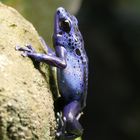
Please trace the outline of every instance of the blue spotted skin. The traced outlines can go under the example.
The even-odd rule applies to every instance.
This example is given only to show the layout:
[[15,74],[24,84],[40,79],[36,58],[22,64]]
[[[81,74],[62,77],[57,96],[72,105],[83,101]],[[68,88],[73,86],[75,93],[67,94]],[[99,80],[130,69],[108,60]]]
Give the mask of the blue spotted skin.
[[[58,69],[57,73],[58,77],[58,83],[60,92],[67,102],[69,102],[75,100],[82,102],[82,106],[85,106],[85,98],[87,90],[88,64],[88,60],[84,47],[84,43],[83,38],[78,28],[78,22],[76,18],[72,15],[71,15],[63,8],[58,8],[55,17],[55,25],[54,39],[54,43],[55,47],[57,45],[63,46],[66,50],[67,52],[66,59],[67,67],[64,69]],[[63,21],[66,20],[69,22],[70,26],[70,31],[68,32],[63,31],[63,27],[61,30],[60,23],[62,21]]]
[[83,129],[80,123],[79,124],[79,119],[82,113],[81,113],[83,109],[86,105],[87,90],[88,78],[88,60],[84,47],[84,43],[83,38],[79,30],[78,26],[78,22],[75,16],[72,15],[63,8],[59,7],[56,11],[55,16],[53,42],[55,48],[55,52],[53,52],[53,50],[47,46],[43,39],[41,39],[42,42],[47,49],[49,53],[45,54],[36,53],[34,49],[33,49],[31,45],[27,45],[25,48],[17,47],[16,48],[17,50],[22,51],[24,56],[27,56],[40,62],[44,62],[56,67],[57,67],[57,79],[59,91],[61,95],[61,97],[65,102],[64,106],[62,110],[62,117],[59,113],[58,118],[58,127],[57,136],[58,136],[60,140],[63,139],[71,140],[82,135],[83,131]]

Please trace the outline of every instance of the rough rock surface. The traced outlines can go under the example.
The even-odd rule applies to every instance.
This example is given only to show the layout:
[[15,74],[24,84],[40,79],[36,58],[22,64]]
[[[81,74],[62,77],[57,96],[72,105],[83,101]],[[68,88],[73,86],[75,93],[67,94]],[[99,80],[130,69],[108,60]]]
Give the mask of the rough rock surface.
[[53,103],[52,94],[49,89],[48,76],[47,69],[43,69],[45,66],[41,66],[42,67],[42,73],[37,69],[34,66],[33,62],[29,58],[25,58],[21,56],[21,52],[15,50],[15,46],[18,45],[23,47],[26,44],[32,44],[36,50],[41,51],[42,49],[42,45],[39,39],[39,35],[31,23],[26,20],[14,9],[10,7],[4,5],[0,2],[0,140],[53,140],[55,131],[55,118],[53,108]]

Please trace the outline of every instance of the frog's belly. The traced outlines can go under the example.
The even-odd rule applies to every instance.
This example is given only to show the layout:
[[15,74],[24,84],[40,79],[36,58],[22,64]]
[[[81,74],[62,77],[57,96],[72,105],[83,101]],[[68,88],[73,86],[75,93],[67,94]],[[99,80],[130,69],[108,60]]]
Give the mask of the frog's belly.
[[70,101],[71,100],[80,100],[82,95],[83,95],[84,89],[84,69],[81,64],[80,66],[79,64],[76,60],[76,62],[72,61],[71,63],[67,63],[67,67],[66,68],[62,70],[63,69],[58,69],[58,84],[59,90],[61,94],[65,99],[66,100]]

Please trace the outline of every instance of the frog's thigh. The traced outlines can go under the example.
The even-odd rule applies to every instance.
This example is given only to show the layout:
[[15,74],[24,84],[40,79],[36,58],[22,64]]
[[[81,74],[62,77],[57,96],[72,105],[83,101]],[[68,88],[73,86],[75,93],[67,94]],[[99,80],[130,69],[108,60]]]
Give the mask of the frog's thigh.
[[73,119],[73,116],[75,118],[77,116],[81,109],[81,106],[79,102],[75,100],[75,101],[70,102],[70,103],[65,106],[63,112],[65,114],[63,114],[66,118],[71,119]]
[[66,129],[68,132],[72,132],[73,131],[77,133],[77,135],[81,135],[83,130],[82,126],[81,125],[77,119],[78,118],[76,118],[78,114],[79,114],[81,110],[81,106],[79,102],[77,101],[73,101],[71,102],[64,107],[63,114],[66,119]]

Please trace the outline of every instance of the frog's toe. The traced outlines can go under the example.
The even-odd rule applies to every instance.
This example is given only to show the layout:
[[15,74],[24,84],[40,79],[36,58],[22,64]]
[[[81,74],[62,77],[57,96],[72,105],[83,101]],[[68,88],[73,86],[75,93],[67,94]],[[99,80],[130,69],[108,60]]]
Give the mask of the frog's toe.
[[15,50],[23,52],[20,54],[24,57],[27,57],[28,56],[34,52],[36,51],[32,48],[32,47],[28,45],[29,46],[23,47],[25,48],[18,46],[17,47],[16,45]]
[[63,124],[62,113],[58,112],[57,113],[57,122],[58,126],[62,126],[61,127],[65,124]]
[[30,48],[26,47],[22,48],[24,47],[17,46],[14,48],[18,51],[27,52],[32,52],[32,50]]
[[56,138],[59,140],[66,140],[65,135],[65,134],[61,132],[57,132],[56,134]]
[[57,123],[58,129],[56,135],[58,137],[63,137],[64,133],[65,135],[66,123],[66,118],[62,116],[62,113],[57,112]]
[[62,135],[63,135],[61,131],[57,132],[56,133],[57,138],[58,137],[62,137]]
[[36,52],[34,48],[29,44],[26,44],[25,46],[26,50],[27,50],[31,53],[35,53]]
[[66,117],[63,117],[62,113],[57,112],[57,123],[59,127],[65,127],[66,123]]
[[27,57],[28,55],[28,53],[27,52],[23,52],[20,54],[24,57]]
[[23,48],[17,45],[15,48],[15,50],[20,51],[24,50],[23,49]]

